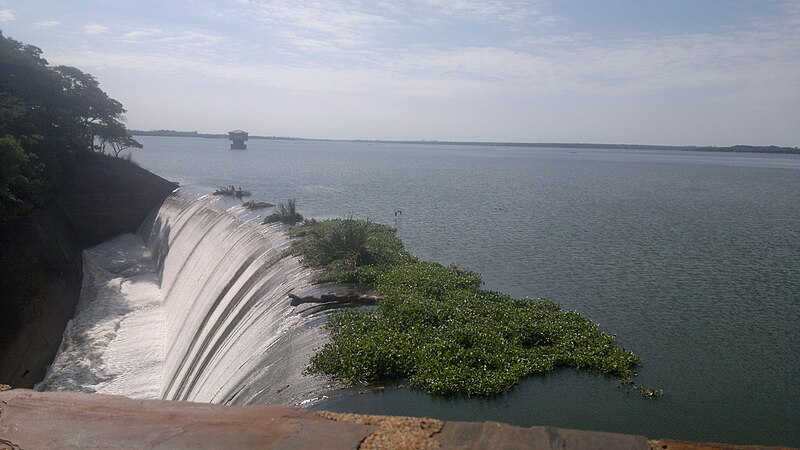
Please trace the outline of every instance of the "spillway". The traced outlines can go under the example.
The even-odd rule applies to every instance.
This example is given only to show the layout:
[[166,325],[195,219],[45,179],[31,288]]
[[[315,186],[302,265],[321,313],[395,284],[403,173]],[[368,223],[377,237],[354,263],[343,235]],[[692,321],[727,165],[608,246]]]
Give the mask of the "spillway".
[[303,404],[319,399],[331,387],[329,381],[301,374],[314,350],[322,345],[327,336],[321,326],[328,311],[308,305],[291,306],[286,293],[313,293],[322,289],[311,284],[314,272],[303,267],[298,258],[286,254],[290,241],[282,225],[262,225],[231,200],[184,191],[167,198],[157,212],[143,224],[138,235],[124,235],[84,252],[85,278],[76,316],[68,326],[58,354],[44,381],[36,387],[41,390],[74,390],[120,394],[132,397],[232,404],[272,403]]

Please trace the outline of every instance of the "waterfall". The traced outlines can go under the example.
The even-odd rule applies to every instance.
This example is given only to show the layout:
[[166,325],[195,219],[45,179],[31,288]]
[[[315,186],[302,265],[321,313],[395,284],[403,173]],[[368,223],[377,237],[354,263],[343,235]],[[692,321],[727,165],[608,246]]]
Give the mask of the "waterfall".
[[[328,389],[327,380],[301,375],[311,355],[327,338],[321,326],[328,311],[314,306],[292,306],[286,294],[290,291],[306,293],[322,289],[311,284],[314,272],[303,267],[298,258],[285,254],[291,241],[281,225],[261,225],[259,220],[249,219],[242,208],[229,200],[183,192],[167,198],[154,216],[143,224],[138,236],[126,235],[86,251],[83,256],[91,276],[86,277],[75,319],[69,324],[56,360],[38,389],[118,393],[135,397],[231,404],[271,403],[303,404],[318,398]],[[144,301],[120,294],[144,281],[149,282]],[[128,366],[142,364],[142,377],[134,377]],[[107,361],[127,361],[127,366],[107,365]],[[98,329],[97,316],[108,322]],[[139,255],[142,260],[132,261],[129,254]],[[123,346],[117,343],[127,333]]]

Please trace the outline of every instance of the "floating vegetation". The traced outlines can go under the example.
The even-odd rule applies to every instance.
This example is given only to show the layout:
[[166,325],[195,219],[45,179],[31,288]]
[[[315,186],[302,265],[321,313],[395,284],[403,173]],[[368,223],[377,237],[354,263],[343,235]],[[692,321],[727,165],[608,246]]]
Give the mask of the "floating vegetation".
[[[495,395],[512,388],[525,376],[543,373],[562,367],[596,370],[623,380],[632,380],[640,358],[616,344],[613,336],[602,331],[590,320],[573,311],[563,311],[557,303],[548,300],[516,299],[498,292],[481,289],[481,275],[457,267],[422,261],[405,251],[393,228],[383,225],[351,218],[328,220],[296,227],[295,235],[306,236],[292,245],[291,252],[302,257],[305,265],[325,269],[317,281],[356,282],[372,287],[383,299],[373,311],[349,310],[332,315],[326,325],[332,337],[311,360],[307,373],[329,375],[348,383],[399,382],[437,394]],[[652,398],[660,395],[660,390],[647,390]]]
[[226,196],[232,196],[237,198],[248,197],[252,195],[250,191],[243,191],[240,186],[238,189],[231,185],[227,187],[219,187],[214,191],[213,195]]
[[270,208],[276,205],[266,202],[256,201],[247,201],[242,203],[243,207],[249,210],[256,210]]
[[637,389],[642,396],[650,398],[657,398],[663,396],[663,390],[661,389],[645,387],[639,387],[635,389]]
[[303,220],[303,216],[296,211],[296,201],[293,199],[289,199],[286,204],[283,203],[279,203],[275,212],[266,217],[263,223],[265,224],[272,223],[282,223],[292,225],[294,225]]

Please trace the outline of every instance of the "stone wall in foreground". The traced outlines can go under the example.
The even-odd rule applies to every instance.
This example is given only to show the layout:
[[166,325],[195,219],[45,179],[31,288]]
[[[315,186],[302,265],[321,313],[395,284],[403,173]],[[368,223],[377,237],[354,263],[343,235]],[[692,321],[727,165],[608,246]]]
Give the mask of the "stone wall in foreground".
[[41,393],[24,390],[0,391],[0,449],[4,448],[166,448],[217,449],[221,448],[344,449],[513,449],[568,450],[572,449],[669,450],[776,449],[780,447],[738,446],[719,444],[703,444],[665,439],[654,441],[641,436],[537,426],[527,428],[492,422],[457,422],[422,418],[378,416],[322,412],[314,413],[294,407],[271,405],[233,406],[154,400],[134,400],[118,396],[61,392]]

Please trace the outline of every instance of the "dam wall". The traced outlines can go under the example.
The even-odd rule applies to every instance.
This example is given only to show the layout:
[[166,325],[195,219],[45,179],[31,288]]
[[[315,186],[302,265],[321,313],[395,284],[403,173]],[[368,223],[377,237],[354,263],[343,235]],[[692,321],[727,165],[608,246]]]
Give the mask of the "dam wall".
[[287,253],[291,240],[284,225],[263,225],[261,218],[242,207],[240,201],[182,188],[167,198],[142,224],[139,232],[119,235],[83,251],[83,284],[75,313],[66,328],[57,353],[45,377],[34,389],[42,391],[74,391],[124,395],[131,398],[176,400],[241,405],[259,403],[303,405],[322,399],[334,383],[321,377],[302,375],[314,351],[325,343],[327,335],[321,326],[334,305],[292,304],[287,293],[311,294],[334,287],[313,285],[315,271],[304,267],[298,258]]
[[304,267],[297,257],[286,255],[291,240],[280,225],[262,225],[260,219],[248,219],[237,201],[231,202],[208,195],[197,198],[178,193],[165,201],[154,218],[145,223],[140,233],[154,258],[160,281],[160,292],[163,302],[165,352],[161,388],[161,399],[230,404],[276,403],[297,404],[318,398],[324,391],[323,380],[301,375],[313,351],[325,342],[326,335],[319,327],[328,311],[311,305],[294,307],[286,296],[288,292],[312,292],[324,288],[311,283],[315,272]]

